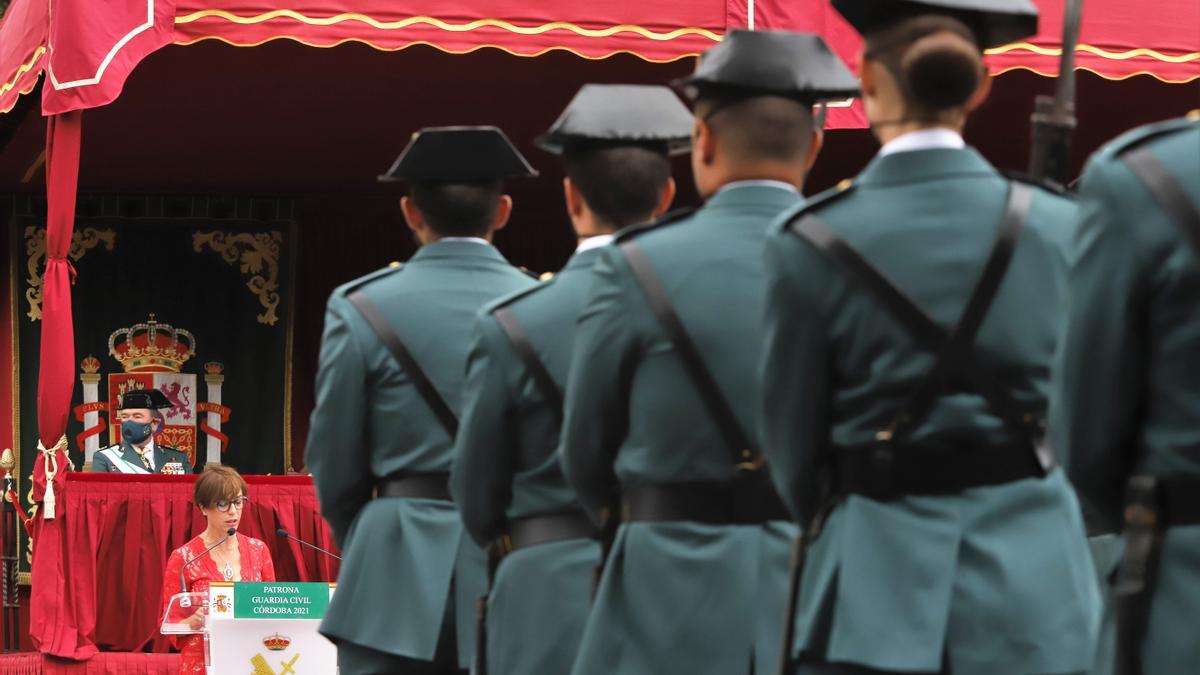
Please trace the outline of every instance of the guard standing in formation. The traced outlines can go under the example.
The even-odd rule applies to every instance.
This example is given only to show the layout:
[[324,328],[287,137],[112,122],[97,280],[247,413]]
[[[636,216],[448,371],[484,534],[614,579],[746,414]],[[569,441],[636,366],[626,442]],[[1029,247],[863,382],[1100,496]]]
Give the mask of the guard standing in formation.
[[506,261],[490,242],[493,233],[507,223],[512,199],[503,193],[503,178],[534,175],[532,168],[495,127],[448,127],[421,130],[381,181],[409,181],[409,195],[401,200],[402,213],[422,246],[406,265],[387,268],[337,288],[329,299],[307,453],[321,507],[344,554],[338,587],[320,630],[337,644],[342,675],[393,675],[458,673],[469,665],[473,650],[472,601],[485,587],[484,553],[466,537],[448,487],[457,417],[475,315],[485,302],[536,283]]
[[97,451],[93,456],[91,472],[110,472],[132,474],[190,474],[194,469],[186,453],[171,447],[159,445],[154,439],[154,435],[162,430],[165,420],[160,410],[172,408],[172,404],[159,389],[129,390],[121,396],[116,416],[121,422],[120,428],[122,439],[120,443]]
[[858,673],[1049,674],[1087,671],[1092,662],[1100,601],[1077,500],[1042,437],[1052,363],[1063,315],[1075,209],[1069,201],[1035,187],[1006,180],[959,136],[969,114],[983,102],[990,88],[981,50],[1036,33],[1037,10],[1025,0],[834,0],[834,6],[865,38],[861,77],[864,107],[883,149],[855,181],[785,214],[774,226],[766,254],[770,292],[767,302],[760,422],[774,482],[806,533],[793,649],[796,673]]
[[597,532],[564,480],[556,453],[561,428],[563,395],[577,318],[586,296],[594,263],[617,229],[650,222],[667,209],[675,194],[668,153],[688,150],[692,115],[671,90],[661,86],[591,85],[584,86],[539,144],[564,160],[566,207],[580,242],[576,253],[554,279],[491,304],[479,317],[475,346],[471,354],[451,488],[468,531],[498,564],[488,602],[486,660],[477,671],[492,675],[567,674],[571,669],[591,602],[593,574],[601,559]]
[[624,673],[766,673],[777,661],[790,538],[796,533],[762,469],[759,446],[750,436],[765,281],[761,265],[766,228],[772,218],[801,199],[798,190],[821,145],[811,109],[815,101],[849,97],[857,90],[854,78],[818,36],[798,33],[732,31],[702,58],[694,75],[685,82],[696,99],[692,162],[695,182],[707,205],[696,214],[666,218],[650,228],[629,228],[601,252],[593,268],[592,288],[580,317],[568,380],[562,448],[563,468],[583,507],[600,523],[624,520],[613,542],[573,671],[577,675]]
[[[1200,666],[1200,634],[1195,621],[1200,603],[1200,226],[1200,112],[1190,117],[1132,130],[1098,151],[1081,179],[1076,263],[1069,284],[1071,304],[1060,373],[1060,399],[1053,418],[1056,443],[1068,457],[1067,470],[1084,503],[1108,531],[1124,530],[1127,548],[1116,586],[1116,668],[1121,675],[1194,673]],[[1098,660],[1102,667],[1112,658],[1113,643],[1104,641]]]

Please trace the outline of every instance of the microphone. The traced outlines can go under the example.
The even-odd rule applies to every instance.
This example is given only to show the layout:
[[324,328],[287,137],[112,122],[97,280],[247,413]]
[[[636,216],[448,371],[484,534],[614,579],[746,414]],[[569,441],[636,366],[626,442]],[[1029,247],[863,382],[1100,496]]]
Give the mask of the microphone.
[[236,534],[236,528],[229,528],[225,536],[204,551],[185,563],[181,568],[180,573],[181,592],[188,592],[185,580],[184,571],[188,566],[206,555],[223,543]]
[[341,557],[331,552],[316,546],[310,543],[293,536],[284,528],[280,528],[275,532],[278,536],[289,539],[308,547],[340,561]]

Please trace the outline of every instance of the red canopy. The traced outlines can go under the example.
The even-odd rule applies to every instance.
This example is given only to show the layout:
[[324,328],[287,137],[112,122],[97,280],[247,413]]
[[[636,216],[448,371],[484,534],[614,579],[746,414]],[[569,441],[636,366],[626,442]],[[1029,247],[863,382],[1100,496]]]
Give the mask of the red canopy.
[[[382,50],[397,50],[419,43],[456,53],[491,47],[527,57],[551,50],[566,50],[592,60],[627,51],[649,61],[669,61],[696,55],[717,42],[730,27],[783,28],[820,32],[850,65],[856,65],[858,38],[830,8],[827,0],[709,0],[683,3],[672,0],[560,0],[552,3],[509,0],[428,0],[418,3],[381,0],[109,0],[102,15],[91,0],[14,0],[0,27],[0,113],[11,108],[17,96],[30,90],[43,68],[50,79],[43,96],[43,113],[51,114],[103,105],[117,98],[129,73],[148,54],[164,45],[219,40],[242,47],[285,38],[316,47],[328,47],[354,40]],[[1086,0],[1077,66],[1115,80],[1144,72],[1167,82],[1187,82],[1200,77],[1200,3],[1190,0],[1133,3],[1126,0]],[[1023,68],[1044,75],[1056,75],[1063,0],[1036,0],[1042,9],[1042,33],[1030,40],[992,50],[990,60],[994,73]],[[861,122],[841,112],[834,116],[834,124]]]

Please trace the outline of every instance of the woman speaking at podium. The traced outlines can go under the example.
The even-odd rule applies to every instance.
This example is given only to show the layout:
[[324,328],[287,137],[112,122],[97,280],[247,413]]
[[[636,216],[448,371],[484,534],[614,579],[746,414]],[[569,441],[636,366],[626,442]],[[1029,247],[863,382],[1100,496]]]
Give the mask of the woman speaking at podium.
[[[194,485],[194,502],[206,519],[206,530],[170,554],[165,570],[162,596],[164,609],[171,597],[180,592],[206,592],[213,581],[275,581],[275,573],[268,548],[262,541],[236,533],[247,502],[247,484],[238,472],[226,466],[207,465]],[[205,673],[204,642],[201,634],[183,636],[178,642],[181,652],[181,674]],[[201,608],[189,620],[196,630],[203,626],[205,609]],[[180,588],[181,571],[187,588]]]

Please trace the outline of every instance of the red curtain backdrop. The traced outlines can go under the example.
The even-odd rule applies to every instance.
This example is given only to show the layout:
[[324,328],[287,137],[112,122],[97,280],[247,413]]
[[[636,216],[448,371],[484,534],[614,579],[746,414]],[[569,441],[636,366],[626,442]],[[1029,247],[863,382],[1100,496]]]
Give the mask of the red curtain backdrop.
[[[56,549],[61,552],[52,571],[48,562],[34,580],[34,589],[41,585],[62,589],[56,609],[56,623],[40,623],[40,651],[64,658],[83,659],[96,653],[97,646],[119,651],[142,651],[148,644],[154,652],[165,652],[170,645],[158,632],[163,569],[170,553],[204,530],[204,520],[192,502],[194,476],[147,476],[74,473],[68,475]],[[247,476],[250,501],[238,531],[264,541],[270,550],[278,579],[300,581],[335,581],[338,567],[336,560],[276,535],[276,529],[283,528],[296,537],[334,551],[331,534],[320,516],[310,478],[300,476]]]
[[41,444],[51,452],[39,454],[33,468],[33,500],[42,504],[33,525],[33,555],[30,626],[31,640],[42,652],[83,658],[94,652],[94,647],[73,643],[70,637],[71,619],[63,614],[64,603],[71,593],[54,571],[67,551],[61,548],[62,514],[58,504],[63,503],[69,461],[65,450],[57,447],[64,433],[74,384],[74,345],[70,288],[73,272],[67,259],[72,237],[77,187],[82,110],[50,117],[47,132],[47,256],[44,274],[41,354],[38,383],[38,419]]
[[177,675],[179,671],[179,654],[102,653],[87,662],[67,661],[35,653],[0,654],[0,673],[7,675]]

